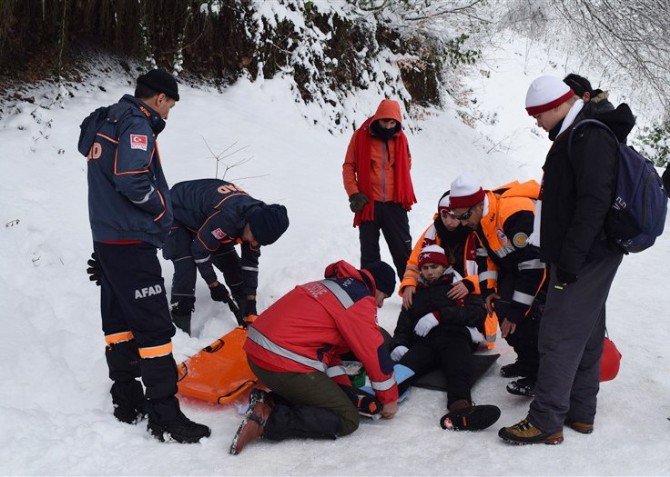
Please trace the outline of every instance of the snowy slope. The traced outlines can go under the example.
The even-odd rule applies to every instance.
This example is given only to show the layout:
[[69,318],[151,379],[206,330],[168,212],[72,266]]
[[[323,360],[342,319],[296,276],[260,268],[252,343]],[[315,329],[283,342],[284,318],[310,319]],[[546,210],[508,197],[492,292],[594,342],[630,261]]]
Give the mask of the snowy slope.
[[[187,415],[212,427],[212,437],[199,445],[162,444],[149,437],[142,425],[134,427],[118,423],[112,416],[100,326],[98,289],[89,283],[84,271],[91,247],[86,198],[86,163],[76,150],[79,123],[94,107],[114,102],[128,90],[120,76],[100,80],[106,89],[66,100],[63,109],[37,110],[39,125],[30,114],[36,107],[25,103],[23,113],[0,122],[0,224],[0,280],[3,338],[0,354],[4,367],[0,398],[0,474],[135,475],[194,474],[213,475],[293,474],[297,475],[572,474],[670,474],[670,358],[663,326],[670,303],[663,280],[670,256],[670,238],[666,234],[651,251],[624,260],[609,300],[609,331],[624,355],[619,378],[602,386],[595,434],[584,436],[566,429],[564,445],[515,448],[504,445],[496,436],[498,425],[480,433],[451,433],[441,430],[436,422],[444,412],[446,397],[434,391],[415,390],[394,421],[365,422],[354,435],[334,441],[297,441],[253,444],[237,457],[226,452],[240,419],[233,406],[215,407],[193,401],[183,401]],[[254,197],[287,205],[291,222],[287,234],[262,252],[258,308],[262,310],[297,283],[319,278],[326,264],[341,258],[358,263],[358,240],[341,182],[341,165],[350,135],[332,136],[303,117],[285,82],[274,80],[253,84],[242,81],[224,92],[186,88],[160,139],[165,171],[170,183],[214,175],[215,163],[202,137],[217,154],[228,146],[247,148],[227,159],[229,165],[252,155],[251,160],[230,170],[226,178],[240,183]],[[515,179],[537,178],[549,143],[522,109],[526,86],[538,73],[551,70],[546,61],[529,62],[516,48],[489,56],[490,78],[474,73],[470,80],[482,111],[499,115],[497,125],[478,124],[473,130],[458,120],[455,111],[431,112],[410,139],[414,159],[413,176],[419,202],[409,216],[414,238],[429,224],[437,200],[459,172],[477,173],[489,187]],[[212,301],[200,282],[194,326],[197,337],[190,338],[179,331],[174,340],[177,360],[189,356],[234,326],[229,311]],[[499,366],[513,360],[511,350],[501,341],[496,350],[504,355],[473,391],[476,402],[497,404],[503,409],[500,425],[510,425],[525,415],[528,401],[505,392],[506,380],[498,377]],[[395,296],[380,310],[379,323],[392,332],[401,302]],[[379,98],[362,96],[355,100],[373,112]],[[169,284],[173,266],[164,262],[164,274]]]

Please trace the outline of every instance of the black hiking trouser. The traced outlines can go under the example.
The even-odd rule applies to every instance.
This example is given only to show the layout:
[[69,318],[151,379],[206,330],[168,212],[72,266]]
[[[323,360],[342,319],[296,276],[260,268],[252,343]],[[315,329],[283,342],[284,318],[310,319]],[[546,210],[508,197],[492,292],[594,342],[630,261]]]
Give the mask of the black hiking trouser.
[[406,264],[411,252],[411,238],[407,212],[401,204],[390,202],[374,202],[374,220],[363,222],[359,225],[359,234],[361,253],[361,267],[365,269],[365,266],[381,260],[379,241],[381,231],[389,248],[397,273],[401,280],[404,275]]
[[461,400],[471,401],[472,370],[473,353],[476,348],[466,327],[462,327],[437,325],[426,337],[418,337],[398,363],[413,370],[416,375],[399,385],[399,393],[401,394],[410,387],[416,379],[437,368],[441,369],[445,376],[446,380],[448,407],[456,401]]
[[557,284],[556,267],[552,264],[547,298],[539,334],[540,365],[535,390],[536,395],[530,406],[528,418],[537,427],[547,433],[553,433],[562,429],[566,418],[585,423],[593,423],[596,412],[597,396],[599,389],[600,366],[606,322],[605,306],[611,285],[623,256],[618,254],[591,261],[584,265],[577,275],[579,280],[560,289],[553,288]]
[[[508,335],[505,339],[514,350],[517,355],[517,361],[524,371],[525,376],[535,381],[539,365],[538,337],[541,320],[546,300],[547,281],[546,280],[541,289],[536,295],[529,311],[520,321],[517,325],[514,333]],[[503,272],[501,276],[500,284],[501,290],[508,290],[508,294],[511,295],[514,288],[514,281],[509,279]]]
[[106,356],[110,377],[114,382],[112,393],[113,399],[123,392],[136,393],[135,378],[140,375],[145,386],[149,413],[157,407],[170,409],[161,413],[161,420],[175,419],[178,408],[173,403],[177,388],[176,364],[173,358],[171,339],[175,332],[170,316],[160,264],[158,260],[156,247],[146,243],[121,245],[115,245],[93,242],[101,269],[101,304],[102,326],[107,344]]
[[308,373],[270,371],[256,365],[249,359],[250,368],[263,384],[272,390],[273,408],[264,430],[264,437],[271,440],[282,440],[292,438],[332,439],[350,434],[358,428],[359,422],[358,410],[344,391],[324,373],[315,371]]

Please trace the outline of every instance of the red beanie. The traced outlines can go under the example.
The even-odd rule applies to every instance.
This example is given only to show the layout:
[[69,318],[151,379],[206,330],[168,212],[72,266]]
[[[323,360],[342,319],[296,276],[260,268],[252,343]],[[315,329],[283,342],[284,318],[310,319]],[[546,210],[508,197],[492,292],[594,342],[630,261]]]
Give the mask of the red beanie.
[[443,248],[437,245],[428,245],[422,249],[421,253],[420,253],[418,262],[419,268],[426,264],[432,263],[442,265],[449,268],[449,263]]

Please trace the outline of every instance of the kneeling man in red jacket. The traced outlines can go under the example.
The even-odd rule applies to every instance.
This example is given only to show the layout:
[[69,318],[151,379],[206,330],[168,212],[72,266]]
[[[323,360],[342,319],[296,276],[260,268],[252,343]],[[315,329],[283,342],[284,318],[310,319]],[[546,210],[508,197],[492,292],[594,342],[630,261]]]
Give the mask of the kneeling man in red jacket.
[[376,320],[377,309],[393,293],[395,286],[395,272],[387,263],[375,262],[360,271],[345,261],[339,261],[326,267],[324,279],[297,286],[260,315],[249,329],[245,349],[251,369],[272,394],[254,390],[250,397],[249,409],[233,441],[230,452],[237,455],[247,443],[260,437],[276,441],[292,438],[311,438],[332,439],[352,433],[359,427],[359,413],[348,392],[351,383],[343,368],[340,356],[352,351],[364,366],[377,399],[382,405],[381,417],[392,419],[397,411],[398,388],[393,376],[393,364]]

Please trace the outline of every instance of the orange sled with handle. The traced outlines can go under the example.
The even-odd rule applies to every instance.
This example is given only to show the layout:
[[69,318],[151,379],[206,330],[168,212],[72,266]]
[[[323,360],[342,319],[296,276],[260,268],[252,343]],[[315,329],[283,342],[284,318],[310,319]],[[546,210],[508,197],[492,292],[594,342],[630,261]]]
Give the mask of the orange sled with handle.
[[178,365],[178,388],[181,395],[222,405],[232,402],[251,388],[257,383],[257,379],[249,367],[243,345],[247,335],[247,330],[240,325],[182,363]]

